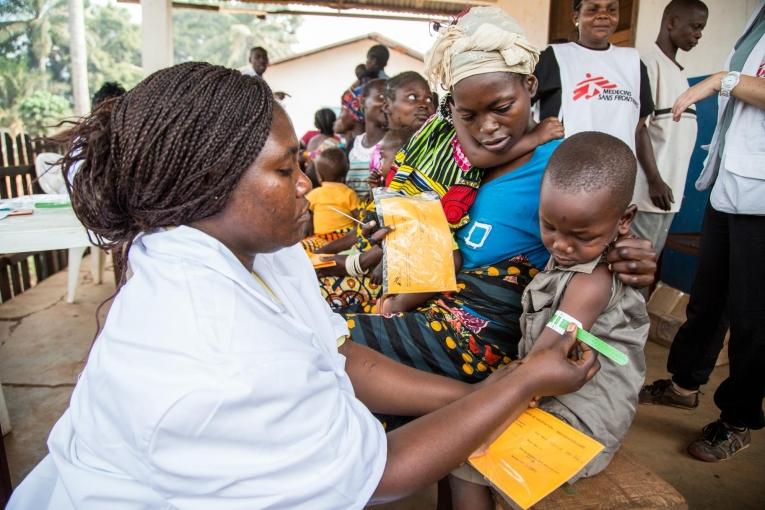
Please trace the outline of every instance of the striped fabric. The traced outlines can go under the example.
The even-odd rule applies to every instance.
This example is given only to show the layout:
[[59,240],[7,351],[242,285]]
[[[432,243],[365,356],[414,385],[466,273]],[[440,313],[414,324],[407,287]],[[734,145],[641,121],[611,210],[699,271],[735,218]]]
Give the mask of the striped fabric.
[[[475,189],[479,186],[484,170],[470,166],[460,147],[453,125],[438,114],[430,118],[396,155],[395,161],[398,168],[389,188],[412,195],[427,191],[435,191],[442,199],[453,186],[464,186]],[[449,221],[454,228],[467,223],[468,219],[466,215],[458,221]],[[466,211],[471,204],[467,204]]]
[[356,192],[360,202],[366,203],[371,197],[369,181],[368,183],[370,172],[369,161],[351,161],[349,164],[349,169],[345,178],[345,184]]

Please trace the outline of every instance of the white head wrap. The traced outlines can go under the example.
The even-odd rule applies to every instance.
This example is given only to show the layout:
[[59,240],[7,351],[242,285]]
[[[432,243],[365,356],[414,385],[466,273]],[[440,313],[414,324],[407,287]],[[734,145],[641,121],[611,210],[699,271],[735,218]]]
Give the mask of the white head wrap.
[[442,86],[445,90],[449,90],[462,79],[475,75],[493,72],[511,72],[527,75],[532,74],[539,59],[539,50],[528,42],[523,31],[514,18],[498,7],[474,7],[455,24],[441,28],[439,37],[425,57],[426,76],[433,87]]

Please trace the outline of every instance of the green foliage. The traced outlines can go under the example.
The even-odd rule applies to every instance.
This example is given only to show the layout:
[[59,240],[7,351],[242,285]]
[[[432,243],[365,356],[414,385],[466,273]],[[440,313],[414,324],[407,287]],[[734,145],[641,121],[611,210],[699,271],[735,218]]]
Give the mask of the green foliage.
[[103,83],[108,81],[117,82],[127,89],[133,88],[143,77],[140,52],[141,40],[140,25],[130,22],[126,9],[113,5],[94,6],[86,11],[86,38],[88,58],[88,80],[91,93],[95,92]]
[[0,46],[3,50],[4,58],[14,55],[27,58],[30,65],[43,73],[46,69],[48,57],[54,50],[56,39],[60,39],[66,32],[68,11],[67,0],[29,0],[23,1],[13,0],[4,5],[4,10],[0,16]]
[[22,57],[17,60],[0,59],[0,126],[15,128],[20,127],[19,107],[22,100],[38,88],[43,81],[43,76],[38,72],[30,67],[26,57]]
[[32,95],[35,90],[46,90],[54,94],[70,94],[71,86],[68,82],[68,75],[64,76],[57,75],[54,64],[61,54],[63,44],[68,54],[68,43],[66,39],[68,32],[68,11],[67,0],[0,0],[3,4],[3,9],[0,13],[0,127],[20,128],[22,121],[20,111],[23,100]]
[[[0,127],[19,127],[22,120],[30,130],[60,121],[49,116],[69,114],[72,100],[69,41],[68,0],[0,0]],[[250,14],[232,14],[176,8],[173,13],[175,61],[201,60],[236,68],[246,65],[249,47],[260,45],[266,47],[272,60],[289,54],[300,19],[294,16],[269,16],[264,20]],[[85,0],[85,9],[88,85],[92,95],[105,81],[117,81],[129,90],[144,76],[141,68],[141,30],[139,25],[131,20],[130,11],[111,0]],[[247,4],[248,8],[262,8],[256,4]],[[68,103],[65,109],[62,100]]]
[[44,90],[38,90],[22,100],[19,106],[19,113],[24,124],[28,131],[35,135],[45,134],[49,128],[58,123],[66,116],[71,113],[70,103],[67,99],[61,96],[52,94]]

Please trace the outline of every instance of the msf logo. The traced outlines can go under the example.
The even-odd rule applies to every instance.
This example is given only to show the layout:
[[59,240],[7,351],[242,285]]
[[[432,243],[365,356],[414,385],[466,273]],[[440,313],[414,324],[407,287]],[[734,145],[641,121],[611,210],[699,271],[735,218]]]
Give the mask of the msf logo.
[[588,100],[599,95],[605,89],[613,89],[618,87],[618,85],[610,81],[602,76],[592,77],[591,73],[586,73],[584,80],[576,84],[573,93],[573,100],[576,101],[582,98]]

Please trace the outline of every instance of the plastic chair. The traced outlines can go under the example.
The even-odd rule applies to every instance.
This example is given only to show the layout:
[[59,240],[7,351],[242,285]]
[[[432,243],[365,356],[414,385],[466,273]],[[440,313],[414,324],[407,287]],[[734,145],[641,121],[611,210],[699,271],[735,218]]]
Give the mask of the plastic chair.
[[[35,170],[39,186],[46,194],[68,194],[62,168],[59,162],[63,156],[57,153],[45,152],[37,155],[35,159]],[[70,249],[67,302],[73,302],[79,271],[80,261],[85,248]],[[104,259],[105,259],[103,251],[92,245],[91,249],[92,267],[92,273],[95,283],[100,284],[103,278]]]
[[49,152],[45,152],[37,155],[35,159],[35,170],[38,182],[43,191],[48,194],[67,194],[65,181],[61,167],[58,163],[63,156],[61,154]]

